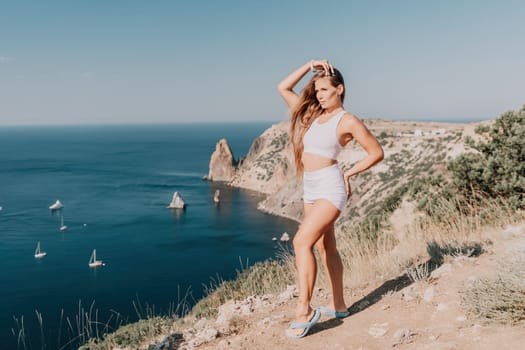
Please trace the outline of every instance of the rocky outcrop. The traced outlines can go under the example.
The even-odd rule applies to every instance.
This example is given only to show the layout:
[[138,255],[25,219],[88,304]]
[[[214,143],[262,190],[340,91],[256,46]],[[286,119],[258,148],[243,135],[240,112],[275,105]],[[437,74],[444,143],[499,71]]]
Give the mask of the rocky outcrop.
[[267,194],[267,198],[257,207],[264,212],[289,218],[293,220],[299,221],[303,211],[302,196],[302,181],[297,176],[295,168],[293,152],[289,136],[290,123],[286,121],[273,125],[253,141],[248,153],[237,166],[233,165],[233,156],[225,138],[219,141],[214,152],[211,157],[209,174],[206,178],[212,181],[224,181],[235,187],[243,188]]
[[253,141],[248,153],[236,167],[232,153],[226,139],[221,139],[217,144],[215,152],[211,155],[209,173],[207,179],[213,181],[226,181],[232,186],[252,190],[266,194],[276,193],[284,184],[290,181],[297,181],[292,149],[289,138],[289,122],[282,122],[271,127]]
[[267,194],[271,194],[277,192],[286,182],[291,181],[296,177],[296,174],[293,157],[293,153],[289,137],[289,122],[282,122],[271,127],[267,130],[253,142],[247,155],[243,160],[230,184],[235,187],[244,188]]
[[168,206],[167,208],[174,209],[182,209],[185,207],[185,203],[184,201],[178,192],[174,192],[172,199],[172,200]]
[[222,139],[217,143],[216,148],[211,157],[209,167],[209,172],[205,179],[213,181],[221,181],[230,182],[234,177],[236,169],[237,164],[234,158],[233,153],[226,139]]

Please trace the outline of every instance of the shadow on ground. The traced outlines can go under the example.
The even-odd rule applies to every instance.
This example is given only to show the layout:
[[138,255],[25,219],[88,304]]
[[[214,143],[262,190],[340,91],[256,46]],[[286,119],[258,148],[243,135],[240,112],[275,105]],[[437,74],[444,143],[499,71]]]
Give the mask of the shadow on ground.
[[396,292],[405,288],[415,282],[414,278],[414,274],[408,272],[409,270],[414,271],[420,271],[418,278],[423,279],[428,278],[432,272],[442,265],[444,260],[444,256],[467,256],[469,257],[481,255],[484,251],[480,243],[474,243],[464,244],[457,246],[449,244],[441,245],[435,241],[427,243],[427,252],[430,257],[428,261],[411,268],[407,268],[407,272],[396,278],[387,281],[370,293],[350,306],[348,310],[352,315],[364,310],[382,299],[383,295],[392,292]]
[[[423,279],[428,278],[432,272],[441,266],[444,260],[444,256],[466,256],[471,257],[481,255],[484,251],[481,243],[474,243],[464,244],[457,246],[449,244],[441,245],[434,241],[427,243],[427,252],[430,257],[429,260],[416,266],[409,267],[404,274],[393,279],[388,280],[364,297],[352,304],[348,309],[351,316],[366,309],[381,300],[385,294],[396,292],[405,288],[415,282],[414,274],[408,271],[419,271],[418,278]],[[344,321],[340,319],[334,318],[314,325],[310,334],[314,334],[323,330],[340,326]]]

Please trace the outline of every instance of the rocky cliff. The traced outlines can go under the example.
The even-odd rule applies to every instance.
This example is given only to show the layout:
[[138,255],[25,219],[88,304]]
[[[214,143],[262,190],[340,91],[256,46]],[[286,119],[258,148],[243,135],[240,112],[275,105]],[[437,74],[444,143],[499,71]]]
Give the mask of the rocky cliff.
[[245,159],[241,163],[236,170],[235,174],[230,184],[235,187],[245,188],[267,194],[271,194],[277,191],[288,181],[294,178],[296,173],[293,164],[293,155],[288,133],[289,123],[285,122],[271,126],[261,135],[254,140]]
[[[373,209],[382,205],[384,201],[394,194],[397,189],[418,178],[444,169],[446,160],[457,155],[465,150],[463,139],[464,135],[472,135],[476,124],[460,124],[444,123],[365,120],[365,124],[378,139],[384,148],[385,158],[381,163],[369,170],[350,179],[353,193],[338,221],[338,226],[348,224]],[[289,135],[289,122],[282,122],[271,127],[254,141],[245,159],[232,171],[233,175],[227,181],[233,186],[253,190],[267,194],[267,198],[258,205],[260,210],[299,221],[302,216],[302,181],[296,175]],[[366,152],[354,141],[345,147],[339,156],[338,161],[343,170],[349,169],[353,164],[366,156]],[[232,166],[229,158],[215,157],[216,150],[210,163],[210,175]],[[217,180],[215,174],[212,179]]]

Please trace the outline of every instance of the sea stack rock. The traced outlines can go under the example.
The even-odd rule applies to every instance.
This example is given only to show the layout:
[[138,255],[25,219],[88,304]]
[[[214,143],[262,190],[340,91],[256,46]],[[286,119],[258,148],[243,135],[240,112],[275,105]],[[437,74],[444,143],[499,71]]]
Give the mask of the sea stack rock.
[[174,209],[183,209],[185,205],[185,203],[184,201],[178,192],[174,192],[171,203],[169,204],[167,208]]
[[233,154],[229,145],[226,139],[221,139],[217,144],[214,152],[211,157],[209,167],[209,172],[206,178],[211,181],[221,181],[230,182],[233,178],[235,173],[236,167],[236,163],[234,159]]

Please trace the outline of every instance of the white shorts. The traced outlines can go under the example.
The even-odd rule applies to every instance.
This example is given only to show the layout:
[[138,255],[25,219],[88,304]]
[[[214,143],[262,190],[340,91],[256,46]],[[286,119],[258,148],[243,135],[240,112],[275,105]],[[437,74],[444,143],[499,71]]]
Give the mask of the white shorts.
[[310,204],[319,199],[325,199],[331,202],[335,207],[341,211],[344,207],[347,200],[347,194],[342,171],[341,171],[337,163],[332,165],[310,172],[304,172],[303,176],[304,196],[303,194],[304,203]]

